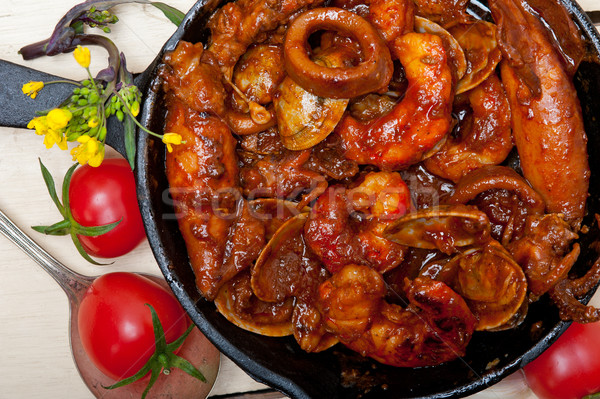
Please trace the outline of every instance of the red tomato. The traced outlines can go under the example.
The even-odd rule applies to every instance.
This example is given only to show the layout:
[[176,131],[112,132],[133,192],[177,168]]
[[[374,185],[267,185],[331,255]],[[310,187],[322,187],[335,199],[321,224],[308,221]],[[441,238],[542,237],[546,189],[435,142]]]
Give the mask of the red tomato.
[[150,308],[145,304],[150,304],[154,308],[163,327],[167,343],[173,342],[183,334],[189,325],[189,320],[184,310],[169,290],[146,277],[134,273],[116,272],[104,275],[96,279],[88,289],[81,303],[78,313],[78,327],[83,347],[92,362],[105,374],[113,379],[118,380],[132,376],[144,365],[155,352],[155,339]]
[[541,399],[580,399],[586,395],[600,392],[600,322],[587,324],[573,323],[551,346],[532,362],[523,368],[528,384],[534,393]]
[[107,233],[95,237],[79,235],[78,236],[86,252],[93,256],[104,258],[111,258],[123,255],[134,249],[145,238],[145,232],[137,201],[135,181],[130,167],[125,159],[105,159],[101,165],[97,167],[86,165],[77,168],[73,174],[69,188],[69,198],[71,213],[76,222],[84,226],[97,226],[112,223],[122,219],[120,223]]

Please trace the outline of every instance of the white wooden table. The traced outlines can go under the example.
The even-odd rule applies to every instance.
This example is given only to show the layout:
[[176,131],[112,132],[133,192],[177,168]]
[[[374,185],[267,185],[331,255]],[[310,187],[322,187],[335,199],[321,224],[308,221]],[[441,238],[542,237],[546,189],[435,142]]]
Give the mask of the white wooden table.
[[[68,337],[68,306],[66,297],[54,280],[8,240],[0,236],[0,399],[53,399],[58,398],[87,399],[93,397],[81,380],[71,358]],[[58,220],[59,215],[47,193],[39,169],[39,156],[61,185],[64,173],[72,163],[70,155],[55,148],[46,151],[41,137],[28,130],[0,128],[0,208],[21,227],[29,232],[44,248],[69,267],[82,274],[93,275],[116,270],[142,272],[160,275],[160,271],[146,241],[131,253],[116,260],[109,268],[87,264],[77,253],[68,237],[47,237],[30,230],[28,226],[53,223]],[[0,11],[0,58],[53,74],[81,80],[86,75],[69,54],[26,62],[16,53],[22,46],[48,37],[59,18],[75,4],[76,0],[2,0]],[[131,71],[142,72],[176,28],[154,7],[136,4],[117,7],[120,22],[112,27],[111,37],[125,54]],[[222,367],[211,396],[263,390],[269,388],[255,381],[222,355]],[[525,385],[520,374],[516,374],[494,387],[474,396],[478,399],[489,398],[535,398]],[[103,50],[92,48],[92,72],[105,67],[106,54]],[[166,2],[186,12],[195,0],[169,0]],[[600,9],[600,0],[581,0],[584,10]]]

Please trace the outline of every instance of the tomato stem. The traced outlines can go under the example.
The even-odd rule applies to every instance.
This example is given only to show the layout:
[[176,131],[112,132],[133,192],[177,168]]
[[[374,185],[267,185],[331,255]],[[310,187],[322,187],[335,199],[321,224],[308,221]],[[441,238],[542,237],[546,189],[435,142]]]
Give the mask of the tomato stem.
[[106,389],[115,389],[142,379],[151,371],[151,378],[141,398],[144,399],[151,388],[158,378],[161,372],[166,375],[170,374],[172,368],[178,368],[185,372],[191,376],[200,380],[206,382],[204,375],[194,366],[190,362],[174,353],[183,343],[194,327],[192,323],[180,337],[168,345],[165,338],[164,330],[156,312],[150,304],[145,304],[150,308],[155,336],[155,341],[156,351],[142,368],[134,375],[128,378],[122,380],[110,386],[102,386]]
[[52,199],[63,218],[64,219],[49,226],[31,226],[36,231],[48,235],[70,235],[76,248],[83,258],[89,262],[96,265],[106,265],[93,260],[84,249],[77,235],[94,236],[104,234],[116,227],[122,220],[122,219],[113,223],[99,226],[83,226],[76,222],[72,215],[70,208],[68,192],[71,179],[74,172],[78,165],[77,163],[70,167],[64,177],[62,188],[62,203],[58,196],[53,177],[39,158],[39,163],[46,186]]

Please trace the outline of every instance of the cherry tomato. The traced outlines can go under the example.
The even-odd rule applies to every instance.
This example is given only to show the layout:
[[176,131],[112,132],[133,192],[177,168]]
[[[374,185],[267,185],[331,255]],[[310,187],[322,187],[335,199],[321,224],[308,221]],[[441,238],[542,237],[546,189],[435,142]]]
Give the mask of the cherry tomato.
[[87,290],[78,310],[78,326],[83,348],[93,363],[106,375],[116,380],[120,380],[131,376],[140,370],[155,352],[155,337],[149,304],[154,308],[164,329],[166,342],[171,343],[181,336],[189,326],[190,321],[180,304],[169,290],[146,277],[135,273],[115,272],[98,277]]
[[87,253],[93,256],[104,258],[111,258],[123,255],[134,249],[145,238],[145,232],[137,201],[135,181],[130,167],[125,159],[105,159],[101,165],[97,167],[86,165],[77,168],[73,174],[69,188],[69,204],[74,220],[83,226],[96,226],[108,224],[121,220],[119,224],[107,233],[95,237],[79,235],[81,243]]
[[580,399],[589,394],[600,392],[600,322],[586,324],[573,323],[551,346],[532,362],[523,367],[528,384],[534,393],[541,399]]

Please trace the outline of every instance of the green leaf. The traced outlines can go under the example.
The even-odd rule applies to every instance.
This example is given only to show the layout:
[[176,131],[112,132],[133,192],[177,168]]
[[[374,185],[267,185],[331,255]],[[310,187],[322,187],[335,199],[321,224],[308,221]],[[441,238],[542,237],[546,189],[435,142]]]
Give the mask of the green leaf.
[[89,262],[95,265],[99,265],[99,266],[104,265],[111,264],[109,263],[100,263],[91,258],[87,252],[86,252],[78,238],[76,234],[72,231],[71,232],[71,237],[76,248],[82,257]]
[[149,391],[154,384],[157,380],[161,372],[161,370],[157,368],[156,368],[152,370],[152,371],[150,380],[143,393],[141,398],[144,399],[147,395]]
[[182,345],[189,334],[190,334],[194,327],[194,324],[190,324],[190,325],[187,329],[179,338],[172,342],[167,345],[167,351],[172,352],[173,352],[177,349]]
[[52,176],[46,167],[45,167],[40,158],[38,158],[43,177],[48,191],[53,201],[57,207],[60,213],[65,217],[65,211],[63,206],[57,196],[55,184],[54,180]]
[[117,226],[123,219],[118,220],[118,221],[104,225],[96,226],[83,226],[79,224],[74,224],[73,229],[76,234],[95,237],[104,234],[108,232]]
[[200,380],[203,382],[206,382],[206,379],[200,371],[188,361],[185,359],[176,355],[172,354],[170,361],[171,366],[178,368],[185,372],[191,376]]
[[177,9],[166,4],[161,2],[151,2],[151,4],[163,12],[164,15],[173,23],[178,27],[182,22],[185,14]]
[[135,165],[136,141],[136,134],[135,123],[130,115],[128,114],[123,123],[124,129],[124,142],[127,159],[129,163],[132,170],[134,169]]
[[139,380],[143,378],[151,371],[150,379],[141,397],[144,398],[158,378],[161,372],[164,368],[164,374],[168,375],[172,367],[179,368],[191,376],[205,383],[206,379],[200,371],[187,360],[174,354],[173,351],[181,346],[194,327],[192,323],[188,328],[178,339],[167,345],[164,334],[164,330],[156,312],[152,305],[146,303],[150,310],[151,314],[155,339],[155,352],[144,366],[134,375],[118,382],[110,386],[102,386],[106,389],[115,389]]
[[114,384],[109,386],[103,386],[103,388],[108,389],[113,389],[121,387],[127,385],[136,381],[146,376],[147,373],[153,369],[153,363],[150,361],[144,365],[137,373],[132,376],[125,379],[121,380]]
[[[132,170],[135,168],[136,139],[136,130],[134,118],[128,111],[126,115],[123,122],[124,132],[124,143],[126,154],[126,156]],[[124,83],[133,85],[133,77],[131,73],[123,66],[123,81]]]
[[50,226],[31,226],[32,229],[38,232],[45,234],[46,229]]
[[76,163],[70,167],[65,175],[63,182],[62,189],[62,198],[64,206],[64,211],[63,216],[67,219],[71,220],[72,218],[70,211],[69,198],[69,188],[71,179],[74,172],[78,165],[78,163]]
[[152,317],[153,328],[156,340],[156,352],[160,354],[166,351],[167,344],[162,325],[154,308],[150,304],[146,304],[150,309]]
[[69,220],[62,220],[50,226],[31,226],[34,230],[44,234],[49,235],[61,236],[70,234],[71,224]]

